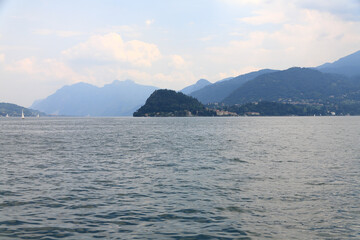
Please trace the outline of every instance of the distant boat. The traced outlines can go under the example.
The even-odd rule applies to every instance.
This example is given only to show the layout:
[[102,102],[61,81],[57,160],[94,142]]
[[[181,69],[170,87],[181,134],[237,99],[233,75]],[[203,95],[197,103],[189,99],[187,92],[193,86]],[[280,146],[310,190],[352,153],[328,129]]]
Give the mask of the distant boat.
[[21,118],[24,119],[25,117],[24,118],[24,113],[22,109],[22,114]]
[[7,119],[9,116],[7,113],[6,115]]
[[37,118],[41,117],[39,116],[41,115],[37,114]]

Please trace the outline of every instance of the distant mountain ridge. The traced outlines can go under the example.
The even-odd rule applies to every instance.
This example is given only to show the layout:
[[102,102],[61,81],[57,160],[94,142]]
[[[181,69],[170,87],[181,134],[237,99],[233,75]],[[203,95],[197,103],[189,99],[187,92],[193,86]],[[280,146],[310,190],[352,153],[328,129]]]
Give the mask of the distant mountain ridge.
[[191,94],[191,93],[200,89],[211,84],[212,83],[205,79],[201,79],[199,80],[194,84],[184,88],[181,90],[179,91],[187,95]]
[[251,80],[258,76],[263,74],[278,71],[276,70],[265,69],[257,71],[237,76],[228,80],[221,81],[204,87],[199,90],[192,92],[190,96],[194,97],[204,104],[220,102],[230,94],[236,89],[246,82]]
[[85,83],[79,83],[69,86],[65,86],[43,100],[35,101],[31,108],[42,111],[49,114],[75,116],[131,116],[134,111],[142,105],[143,105],[152,92],[159,88],[156,87],[141,85],[130,80],[122,81],[115,80],[110,84],[99,87]]
[[[197,99],[203,104],[242,104],[251,102],[268,101],[285,103],[318,104],[329,104],[334,107],[352,104],[351,112],[356,113],[355,104],[360,104],[360,50],[331,63],[327,63],[315,68],[292,68],[281,71],[277,70],[265,69],[217,81],[213,84],[202,78],[194,84],[184,88],[181,91]],[[77,116],[130,116],[137,109],[144,104],[149,95],[159,88],[152,86],[145,86],[137,84],[130,80],[122,81],[117,80],[100,88],[86,83],[80,83],[69,86],[65,86],[43,100],[35,101],[31,107],[38,110],[51,114]],[[344,106],[343,113],[348,112]]]
[[335,74],[323,73],[314,69],[296,67],[285,70],[261,75],[252,80],[245,83],[222,101],[227,105],[242,104],[250,102],[266,101],[283,102],[296,102],[309,104],[316,103],[324,103],[328,101],[343,101],[347,99],[355,99],[360,90],[360,79],[351,78],[341,75]]
[[332,63],[326,63],[317,67],[316,69],[323,72],[330,73],[334,73],[344,75],[350,77],[360,75],[360,49],[359,51],[344,57]]

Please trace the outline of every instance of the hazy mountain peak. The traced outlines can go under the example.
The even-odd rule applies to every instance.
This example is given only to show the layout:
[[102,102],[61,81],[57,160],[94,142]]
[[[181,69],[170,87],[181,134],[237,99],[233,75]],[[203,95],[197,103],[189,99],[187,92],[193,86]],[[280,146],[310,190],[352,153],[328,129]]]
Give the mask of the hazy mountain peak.
[[71,85],[67,85],[62,88],[67,87],[97,87],[93,85],[85,82],[79,82]]
[[195,91],[196,91],[203,88],[204,87],[211,84],[212,83],[205,79],[201,79],[199,80],[194,84],[184,88],[185,89],[180,90],[180,92],[181,92],[188,95]]
[[360,50],[358,51],[353,53],[347,56],[343,57],[332,63],[326,63],[317,67],[317,69],[323,72],[330,73],[335,73],[345,75],[351,77],[351,76],[360,75]]
[[204,79],[200,79],[195,83],[197,84],[201,84],[206,83],[206,84],[210,83],[208,80]]
[[277,71],[276,70],[265,69],[245,74],[226,80],[219,81],[213,84],[204,87],[196,91],[193,91],[190,95],[196,98],[204,104],[220,102],[230,94],[236,89],[246,82],[253,79],[258,76],[264,74]]
[[150,94],[158,88],[151,86],[146,86],[138,84],[130,80],[121,81],[117,80],[102,87],[98,87],[85,83],[79,83],[61,88],[53,94],[42,100],[33,102],[32,108],[51,114],[78,116],[84,116],[88,115],[93,116],[129,116],[138,108],[143,105]]

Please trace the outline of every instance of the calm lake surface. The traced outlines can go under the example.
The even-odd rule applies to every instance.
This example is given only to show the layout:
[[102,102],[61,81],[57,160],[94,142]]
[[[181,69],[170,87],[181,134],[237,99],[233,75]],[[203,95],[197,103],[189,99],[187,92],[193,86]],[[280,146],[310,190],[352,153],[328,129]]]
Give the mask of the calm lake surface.
[[360,117],[240,117],[236,118],[48,118],[30,119],[0,118],[0,239],[178,239],[360,239]]

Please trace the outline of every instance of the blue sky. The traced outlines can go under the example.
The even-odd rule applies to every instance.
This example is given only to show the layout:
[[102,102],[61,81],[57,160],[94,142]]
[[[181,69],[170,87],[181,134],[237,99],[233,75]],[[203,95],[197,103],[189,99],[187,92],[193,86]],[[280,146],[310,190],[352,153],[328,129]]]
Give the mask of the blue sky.
[[132,79],[137,83],[178,90],[195,82],[202,77],[213,82],[228,77],[264,68],[283,69],[295,66],[310,67],[333,61],[360,49],[360,0],[263,0],[222,0],[170,1],[136,0],[132,1],[112,0],[93,1],[89,0],[0,0],[0,102],[10,102],[26,106],[30,106],[34,100],[44,98],[63,86],[82,81],[99,86],[118,80]]

